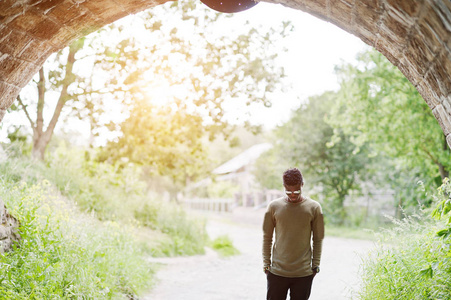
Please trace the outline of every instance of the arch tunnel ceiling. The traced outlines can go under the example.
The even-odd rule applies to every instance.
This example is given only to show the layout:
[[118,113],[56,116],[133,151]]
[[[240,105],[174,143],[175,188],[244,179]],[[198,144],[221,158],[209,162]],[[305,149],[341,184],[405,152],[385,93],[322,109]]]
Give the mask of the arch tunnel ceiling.
[[[451,0],[265,0],[265,2],[282,4],[288,7],[306,12],[331,23],[356,36],[379,51],[401,70],[417,89],[430,107],[442,128],[451,146]],[[73,40],[96,30],[103,26],[123,17],[169,1],[167,0],[0,0],[0,121],[21,90],[31,79],[51,53],[55,52],[66,46]]]

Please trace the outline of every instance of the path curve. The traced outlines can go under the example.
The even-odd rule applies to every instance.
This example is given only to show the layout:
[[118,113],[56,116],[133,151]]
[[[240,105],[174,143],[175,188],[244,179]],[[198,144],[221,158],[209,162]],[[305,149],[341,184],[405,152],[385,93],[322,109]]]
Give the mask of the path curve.
[[[141,299],[148,300],[174,300],[178,299],[189,300],[264,300],[266,293],[266,277],[262,271],[261,252],[261,241],[262,235],[260,223],[262,219],[262,212],[243,209],[227,215],[207,214],[207,229],[209,236],[213,239],[220,235],[227,234],[242,254],[228,258],[220,258],[216,252],[208,248],[205,255],[186,257],[164,258],[152,258],[151,261],[164,264],[157,274],[157,283],[152,292]],[[370,241],[328,237],[326,232],[326,237],[324,241],[321,271],[314,280],[311,300],[334,300],[351,299],[359,285],[358,272],[361,259],[375,244]]]

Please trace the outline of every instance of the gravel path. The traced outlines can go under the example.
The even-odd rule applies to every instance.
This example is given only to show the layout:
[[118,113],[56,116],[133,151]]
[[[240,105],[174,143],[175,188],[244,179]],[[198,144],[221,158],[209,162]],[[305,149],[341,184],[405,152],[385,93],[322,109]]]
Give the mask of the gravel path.
[[[212,239],[220,235],[227,234],[241,254],[228,258],[219,258],[215,251],[207,248],[206,254],[200,256],[152,259],[153,262],[164,264],[157,274],[157,284],[151,293],[142,299],[147,300],[173,300],[177,299],[188,300],[264,300],[266,293],[266,277],[262,271],[261,252],[261,241],[262,235],[260,223],[262,219],[262,211],[255,211],[243,209],[228,215],[222,215],[208,214],[207,231]],[[359,282],[357,274],[360,262],[360,257],[365,255],[373,246],[373,242],[369,241],[327,237],[327,233],[324,241],[321,271],[314,279],[311,300],[331,300],[352,299],[352,289],[356,290]]]

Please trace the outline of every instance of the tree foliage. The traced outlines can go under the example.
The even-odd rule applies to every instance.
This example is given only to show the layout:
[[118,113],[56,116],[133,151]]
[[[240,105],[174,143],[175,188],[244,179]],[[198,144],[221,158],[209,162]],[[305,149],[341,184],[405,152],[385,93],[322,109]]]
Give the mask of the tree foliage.
[[[33,85],[40,97],[25,95],[20,100],[34,131],[34,140],[39,140],[42,146],[34,150],[36,156],[42,158],[61,114],[67,119],[74,117],[90,122],[91,144],[94,144],[95,137],[109,130],[117,134],[102,151],[100,160],[107,160],[113,163],[128,161],[145,166],[150,174],[168,176],[179,185],[201,174],[206,168],[206,148],[201,142],[202,136],[209,135],[212,140],[220,131],[227,137],[231,130],[224,116],[224,103],[235,100],[270,105],[271,93],[283,87],[284,71],[274,61],[280,50],[277,46],[277,40],[288,34],[292,26],[288,23],[282,24],[280,28],[265,28],[260,30],[247,23],[231,26],[230,16],[218,14],[193,1],[185,1],[166,4],[117,22],[73,43],[69,48],[64,49],[47,61]],[[50,108],[49,100],[59,94],[59,99],[51,120],[45,120],[44,108]],[[107,118],[115,106],[122,115],[122,119]],[[223,31],[224,26],[230,26],[230,30]],[[30,112],[35,106],[37,113]]]
[[[145,70],[139,77],[156,79],[147,86],[141,86],[142,100],[134,102],[128,118],[120,126],[121,136],[115,141],[110,142],[104,149],[103,157],[113,161],[124,159],[150,167],[151,173],[170,177],[179,185],[195,179],[208,169],[206,158],[206,146],[201,142],[202,136],[209,135],[212,140],[219,133],[227,137],[231,128],[224,117],[224,103],[237,99],[249,103],[261,102],[268,106],[272,91],[283,88],[283,70],[273,61],[278,53],[274,44],[277,39],[286,35],[291,27],[288,23],[283,25],[280,32],[271,29],[262,35],[247,22],[238,32],[232,30],[223,34],[213,31],[221,28],[220,24],[227,24],[228,17],[205,10],[199,16],[199,7],[191,2],[173,4],[160,10],[165,10],[165,21],[160,11],[149,11],[141,16],[148,30],[155,28],[159,30],[149,34],[161,42],[151,48],[152,55],[140,66]],[[173,24],[178,22],[183,24],[175,28]],[[166,47],[172,47],[171,51],[167,51]],[[174,10],[168,15],[168,9]],[[147,47],[145,39],[142,45]]]
[[[338,68],[338,73],[341,78],[341,86],[337,99],[334,103],[328,121],[332,126],[356,137],[353,141],[357,150],[363,143],[370,143],[373,155],[376,155],[385,162],[378,165],[379,171],[385,174],[384,181],[388,183],[395,192],[398,205],[416,205],[420,198],[424,198],[424,204],[429,204],[423,193],[418,193],[422,188],[433,189],[440,185],[442,178],[448,177],[451,166],[449,150],[443,133],[440,127],[428,106],[408,80],[403,76],[401,72],[379,53],[375,51],[368,51],[361,54],[358,58],[359,65],[347,64]],[[424,182],[422,186],[417,185],[419,181]]]
[[306,186],[321,188],[321,196],[326,204],[324,209],[330,221],[341,222],[345,219],[344,200],[350,191],[359,189],[359,180],[365,179],[367,173],[366,171],[371,159],[368,154],[367,146],[363,144],[359,151],[355,151],[355,145],[351,142],[352,136],[347,135],[341,130],[335,130],[325,121],[331,106],[336,99],[336,94],[332,92],[327,92],[319,96],[310,97],[300,108],[293,112],[292,116],[288,122],[278,128],[275,132],[277,138],[276,145],[266,156],[270,158],[276,153],[279,158],[260,161],[257,170],[273,170],[278,173],[268,172],[264,175],[257,176],[261,184],[275,186],[274,178],[278,181],[280,187],[281,167],[281,162],[286,164],[281,168],[285,169],[292,165],[300,168],[304,175]]

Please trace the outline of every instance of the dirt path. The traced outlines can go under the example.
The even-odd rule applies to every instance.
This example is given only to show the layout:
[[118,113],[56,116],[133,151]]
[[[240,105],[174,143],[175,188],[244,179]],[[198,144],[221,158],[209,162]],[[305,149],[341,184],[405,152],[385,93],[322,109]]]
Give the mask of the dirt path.
[[[201,256],[154,259],[152,261],[165,264],[157,274],[158,283],[152,292],[142,299],[147,300],[173,300],[177,299],[190,300],[264,300],[266,293],[266,277],[262,271],[261,252],[261,236],[260,221],[262,216],[262,212],[244,211],[236,211],[231,215],[208,215],[207,231],[212,239],[223,234],[227,234],[242,254],[228,258],[221,258],[213,251],[208,249],[206,254]],[[357,274],[360,262],[360,257],[373,247],[373,243],[368,241],[327,237],[324,242],[321,273],[314,280],[311,300],[329,300],[352,299],[352,290],[358,286],[358,279]]]

